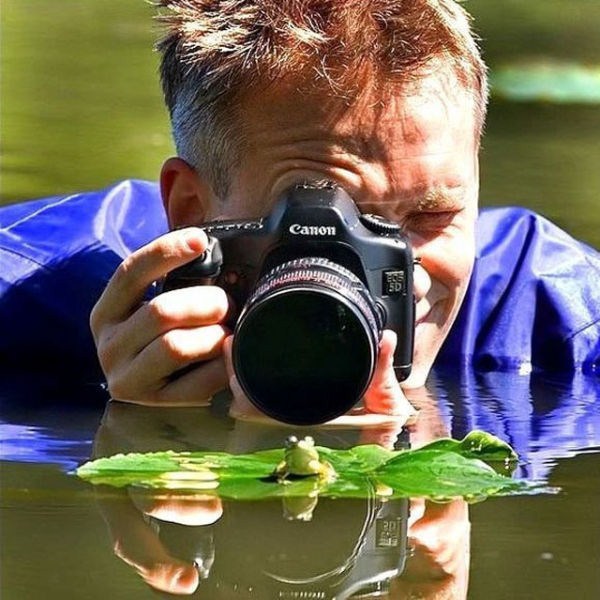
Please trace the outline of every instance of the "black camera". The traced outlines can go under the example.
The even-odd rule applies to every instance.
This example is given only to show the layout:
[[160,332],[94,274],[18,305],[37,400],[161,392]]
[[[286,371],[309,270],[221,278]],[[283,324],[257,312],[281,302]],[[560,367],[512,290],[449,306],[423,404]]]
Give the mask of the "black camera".
[[209,238],[209,247],[199,258],[170,273],[163,284],[163,291],[195,285],[210,284],[222,286],[241,310],[234,324],[233,363],[239,383],[250,400],[264,413],[286,423],[307,425],[325,422],[346,412],[361,399],[373,376],[381,333],[386,327],[399,335],[393,366],[397,377],[401,381],[409,375],[412,362],[414,330],[413,257],[411,248],[399,225],[377,215],[360,213],[350,196],[342,189],[333,185],[301,184],[284,191],[269,216],[256,220],[217,220],[202,225]]

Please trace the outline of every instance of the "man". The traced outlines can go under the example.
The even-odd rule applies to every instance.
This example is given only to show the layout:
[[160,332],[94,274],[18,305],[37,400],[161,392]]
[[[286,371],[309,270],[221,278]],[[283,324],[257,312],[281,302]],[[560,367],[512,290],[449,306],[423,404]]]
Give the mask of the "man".
[[[298,181],[329,179],[347,190],[363,211],[380,213],[401,223],[422,262],[416,268],[417,325],[413,376],[402,384],[404,390],[422,385],[432,364],[481,370],[597,375],[600,356],[600,261],[597,253],[537,215],[523,209],[507,208],[482,211],[476,224],[476,260],[464,300],[474,255],[473,238],[477,191],[477,150],[486,104],[485,70],[461,8],[452,0],[315,2],[166,2],[168,31],[163,43],[163,80],[179,157],[166,162],[161,176],[162,202],[155,184],[128,180],[101,191],[50,198],[3,207],[0,213],[0,361],[8,375],[34,371],[68,383],[107,381],[115,398],[146,404],[196,404],[229,384],[224,317],[230,306],[222,290],[208,287],[166,294],[149,302],[143,291],[151,281],[202,252],[206,238],[196,229],[175,230],[216,217],[266,215],[279,191]],[[389,365],[394,340],[392,332],[385,332],[376,374],[365,400],[369,411],[395,413],[407,408]],[[106,287],[92,318],[95,340],[88,327],[89,313]],[[136,252],[170,227],[176,231]],[[111,282],[105,287],[121,261],[130,254]]]
[[[348,191],[362,212],[378,213],[401,224],[421,262],[415,268],[416,323],[413,371],[402,386],[408,389],[422,386],[459,310],[472,271],[478,188],[478,150],[487,97],[486,71],[469,28],[466,13],[452,0],[388,0],[187,2],[163,0],[167,33],[158,46],[162,54],[162,80],[179,157],[166,160],[161,173],[161,193],[170,228],[175,230],[130,255],[119,268],[92,312],[91,327],[112,397],[133,403],[183,405],[200,403],[229,384],[237,391],[229,365],[230,332],[223,323],[231,308],[225,292],[214,285],[171,291],[142,303],[145,290],[155,280],[203,253],[207,238],[197,226],[214,218],[249,218],[267,215],[279,193],[291,185],[305,181],[331,181]],[[391,367],[396,334],[385,330],[374,378],[364,398],[367,411],[394,414],[406,411],[406,401]],[[248,408],[237,393],[237,411]]]

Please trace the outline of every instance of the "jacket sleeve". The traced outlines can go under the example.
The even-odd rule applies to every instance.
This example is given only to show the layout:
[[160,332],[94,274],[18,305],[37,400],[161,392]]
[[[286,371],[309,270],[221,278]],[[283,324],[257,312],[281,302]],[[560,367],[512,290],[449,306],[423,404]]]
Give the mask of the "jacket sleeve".
[[167,230],[156,185],[139,181],[126,181],[102,191],[39,200],[6,207],[0,210],[0,361],[2,368],[63,373],[89,380],[100,380],[101,373],[88,323],[90,311],[114,271],[125,255]]
[[471,282],[461,311],[438,359],[440,365],[461,363],[483,370],[511,370],[523,372],[538,371],[600,373],[600,255],[593,249],[574,239],[544,218],[524,209],[503,208],[482,211],[477,224],[477,256]]

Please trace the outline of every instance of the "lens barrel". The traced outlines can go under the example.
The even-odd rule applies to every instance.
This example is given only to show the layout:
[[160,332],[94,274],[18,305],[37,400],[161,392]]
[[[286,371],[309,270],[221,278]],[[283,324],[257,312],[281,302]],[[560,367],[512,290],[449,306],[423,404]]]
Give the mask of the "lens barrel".
[[361,280],[345,267],[321,257],[305,257],[280,264],[262,277],[244,307],[235,327],[233,347],[233,364],[239,383],[251,402],[266,414],[280,421],[297,425],[310,425],[324,422],[344,414],[360,400],[372,378],[377,358],[379,340],[383,325],[382,316],[374,300]]

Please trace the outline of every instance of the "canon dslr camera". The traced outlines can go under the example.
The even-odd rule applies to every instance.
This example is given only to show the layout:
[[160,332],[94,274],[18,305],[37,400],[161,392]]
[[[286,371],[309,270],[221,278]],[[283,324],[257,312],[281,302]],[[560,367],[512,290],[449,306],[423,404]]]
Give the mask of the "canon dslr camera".
[[394,357],[394,367],[397,378],[402,381],[409,375],[412,361],[414,330],[413,255],[406,238],[397,224],[374,214],[361,214],[348,194],[338,187],[303,184],[288,189],[277,201],[270,215],[257,220],[223,220],[204,223],[203,228],[209,237],[209,246],[202,256],[167,275],[162,291],[195,285],[211,284],[223,287],[241,310],[235,322],[232,353],[234,369],[240,384],[250,401],[266,414],[280,421],[298,425],[322,423],[346,412],[361,399],[373,376],[381,333],[385,327],[397,332],[398,342]]

